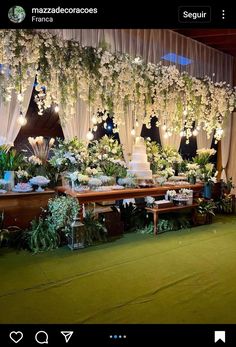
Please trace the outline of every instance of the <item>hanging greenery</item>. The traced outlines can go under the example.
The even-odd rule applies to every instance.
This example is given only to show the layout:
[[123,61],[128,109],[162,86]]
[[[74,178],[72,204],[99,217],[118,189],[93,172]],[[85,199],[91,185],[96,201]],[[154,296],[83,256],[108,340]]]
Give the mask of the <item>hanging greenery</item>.
[[1,71],[5,77],[0,79],[0,90],[5,100],[10,100],[12,90],[16,91],[19,102],[23,101],[24,95],[32,77],[36,76],[37,84],[35,88],[38,93],[36,99],[39,109],[39,114],[43,114],[44,110],[52,105],[61,105],[60,117],[64,122],[75,114],[78,97],[87,102],[93,121],[93,128],[105,118],[108,114],[113,116],[115,126],[113,131],[118,132],[120,126],[124,125],[127,106],[131,109],[134,119],[150,128],[152,117],[157,116],[156,125],[165,127],[168,137],[173,133],[180,134],[188,139],[193,133],[203,129],[207,132],[208,136],[215,130],[215,139],[216,143],[222,136],[225,118],[234,110],[236,103],[236,91],[225,82],[214,82],[207,76],[202,79],[198,79],[185,72],[181,73],[174,65],[166,66],[161,64],[144,63],[140,57],[134,58],[126,54],[109,52],[104,45],[98,48],[88,47],[83,47],[77,42],[64,40],[45,32],[40,33],[29,30],[0,30],[0,55]]

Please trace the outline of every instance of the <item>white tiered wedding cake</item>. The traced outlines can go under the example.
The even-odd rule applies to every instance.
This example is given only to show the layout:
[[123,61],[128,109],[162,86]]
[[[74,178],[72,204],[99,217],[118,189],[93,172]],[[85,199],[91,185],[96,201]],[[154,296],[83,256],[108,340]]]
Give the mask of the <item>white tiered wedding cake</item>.
[[128,173],[131,174],[136,175],[138,179],[152,179],[152,172],[150,169],[150,164],[147,160],[146,147],[144,140],[145,139],[141,137],[137,137],[133,146],[132,160],[131,161],[130,160]]

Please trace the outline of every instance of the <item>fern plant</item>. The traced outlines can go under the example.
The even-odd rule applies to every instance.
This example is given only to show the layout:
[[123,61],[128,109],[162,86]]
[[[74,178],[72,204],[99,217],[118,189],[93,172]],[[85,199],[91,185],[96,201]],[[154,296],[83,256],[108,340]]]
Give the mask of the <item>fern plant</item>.
[[107,239],[107,230],[104,224],[95,218],[93,211],[89,210],[88,210],[83,221],[85,233],[84,238],[85,244],[90,245],[97,241],[106,241]]
[[31,251],[35,253],[51,250],[58,247],[59,243],[59,236],[54,227],[51,223],[49,223],[47,219],[40,217],[37,221],[36,219],[31,222],[31,226],[30,230],[28,230],[26,236],[28,240],[28,244]]

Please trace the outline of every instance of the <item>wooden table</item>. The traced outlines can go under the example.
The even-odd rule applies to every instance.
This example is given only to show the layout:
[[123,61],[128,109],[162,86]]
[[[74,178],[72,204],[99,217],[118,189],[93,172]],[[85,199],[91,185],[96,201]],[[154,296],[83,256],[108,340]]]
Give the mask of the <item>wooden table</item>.
[[162,208],[156,207],[151,208],[147,207],[145,209],[149,212],[153,214],[154,224],[154,235],[157,235],[158,231],[158,218],[159,214],[164,213],[172,212],[176,212],[180,210],[183,210],[190,209],[194,211],[198,205],[197,203],[194,203],[190,205],[177,205],[169,207]]
[[8,192],[4,194],[0,194],[0,212],[4,211],[4,227],[17,226],[20,228],[25,229],[29,227],[32,220],[40,215],[42,211],[42,208],[46,208],[49,199],[55,196],[55,190],[46,190],[43,192],[34,192],[24,193]]
[[[74,191],[70,188],[62,186],[63,187],[57,187],[56,190],[59,193],[63,193],[71,196],[77,198],[81,206],[82,205],[94,202],[108,201],[115,200],[119,200],[131,198],[143,198],[147,196],[154,196],[152,197],[164,196],[168,190],[173,190],[173,189],[177,191],[184,188],[192,189],[196,194],[200,194],[203,188],[202,184],[199,183],[194,185],[187,184],[177,185],[168,185],[158,186],[151,188],[135,188],[131,189],[115,190],[99,192],[98,191],[78,192]],[[83,219],[81,212],[80,214],[80,218]]]

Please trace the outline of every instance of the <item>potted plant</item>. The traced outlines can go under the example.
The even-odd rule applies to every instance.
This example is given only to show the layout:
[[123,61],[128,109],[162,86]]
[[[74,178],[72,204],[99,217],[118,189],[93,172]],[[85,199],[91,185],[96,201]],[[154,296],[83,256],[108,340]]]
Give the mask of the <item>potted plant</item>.
[[4,173],[4,179],[9,182],[10,188],[12,190],[15,184],[15,170],[17,170],[22,164],[24,160],[23,155],[15,150],[14,149],[9,151],[1,150],[0,153],[0,165],[1,169]]
[[187,170],[187,174],[188,180],[190,184],[194,184],[196,183],[196,179],[199,174],[199,172],[200,166],[196,163],[188,163],[186,166]]
[[232,181],[232,177],[231,177],[225,182],[226,181],[222,181],[222,193],[225,194],[230,194],[231,190],[232,188],[233,190],[235,186],[234,185]]
[[218,171],[215,170],[214,166],[215,165],[211,163],[207,163],[205,166],[200,169],[200,177],[201,179],[204,183],[204,190],[203,192],[204,198],[209,199],[211,199],[212,193],[212,188],[213,184],[217,182],[217,177]]
[[195,224],[199,225],[208,224],[212,222],[212,216],[216,215],[215,214],[214,211],[217,207],[214,201],[212,200],[208,200],[199,198],[197,201],[199,205],[198,206],[195,215]]

